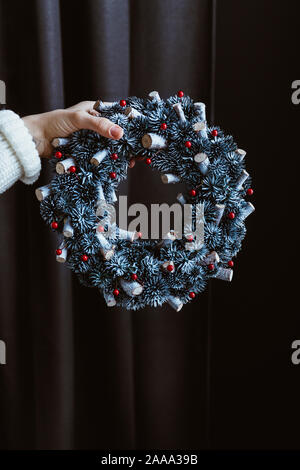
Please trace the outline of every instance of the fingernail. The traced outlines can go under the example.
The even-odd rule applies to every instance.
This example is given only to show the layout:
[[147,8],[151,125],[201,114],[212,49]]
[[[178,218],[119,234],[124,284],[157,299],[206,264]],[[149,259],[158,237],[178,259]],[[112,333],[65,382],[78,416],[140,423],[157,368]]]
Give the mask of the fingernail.
[[120,138],[122,134],[122,128],[119,126],[117,125],[115,125],[111,127],[109,131],[111,136],[116,139]]

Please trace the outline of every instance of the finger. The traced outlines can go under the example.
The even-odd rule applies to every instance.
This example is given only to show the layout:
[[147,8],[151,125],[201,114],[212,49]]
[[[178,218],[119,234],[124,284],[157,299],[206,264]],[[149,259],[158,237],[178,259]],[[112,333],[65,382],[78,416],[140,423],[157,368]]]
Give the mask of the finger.
[[89,114],[83,111],[76,111],[74,114],[75,125],[80,129],[87,129],[92,130],[96,132],[105,137],[113,139],[120,139],[123,135],[123,129],[108,119],[103,117],[96,117]]
[[[78,110],[89,111],[94,109],[94,106],[96,102],[96,100],[94,101],[84,101],[80,102],[75,105],[72,106],[66,109],[70,110]],[[108,105],[111,103],[107,102],[103,102],[104,105]]]
[[134,167],[136,162],[135,163],[135,158],[131,158],[129,162],[129,168],[133,168]]

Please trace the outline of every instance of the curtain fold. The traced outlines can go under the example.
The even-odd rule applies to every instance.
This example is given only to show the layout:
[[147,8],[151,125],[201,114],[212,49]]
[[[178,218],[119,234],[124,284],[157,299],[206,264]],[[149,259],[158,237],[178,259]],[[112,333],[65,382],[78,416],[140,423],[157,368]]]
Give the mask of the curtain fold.
[[[206,365],[207,294],[203,294],[179,313],[172,312],[168,307],[131,312],[120,309],[108,309],[97,290],[82,287],[66,268],[55,262],[56,237],[42,223],[32,187],[19,183],[0,198],[0,245],[5,248],[0,251],[0,336],[7,344],[7,365],[0,370],[1,397],[0,402],[0,448],[46,449],[117,448],[200,448],[206,445]],[[156,88],[164,99],[181,88],[194,98],[209,105],[211,8],[209,0],[126,1],[122,0],[93,0],[82,2],[67,2],[55,0],[31,0],[18,4],[18,15],[14,3],[0,1],[0,79],[6,80],[8,107],[22,114],[30,114],[70,105],[82,100],[116,100],[132,94],[143,97]],[[129,195],[129,202],[176,202],[175,188],[164,188],[159,177],[141,163],[131,170],[119,193]],[[35,187],[49,181],[50,174],[45,160],[41,178]]]
[[[239,146],[247,151],[247,168],[253,177],[255,214],[247,222],[248,232],[243,251],[235,262],[232,285],[215,281],[211,288],[177,313],[166,307],[135,312],[107,308],[98,290],[82,287],[71,273],[55,261],[56,236],[42,222],[34,192],[35,187],[49,182],[50,172],[45,160],[39,182],[31,188],[19,183],[0,197],[0,339],[6,342],[7,365],[0,365],[0,449],[107,449],[298,448],[299,372],[290,360],[291,344],[299,330],[297,277],[292,270],[297,266],[296,217],[288,211],[297,199],[297,121],[300,111],[291,100],[291,83],[300,77],[297,52],[299,21],[299,2],[291,0],[286,4],[272,0],[245,2],[237,0],[92,0],[77,2],[50,0],[30,0],[19,2],[0,0],[0,79],[6,82],[7,107],[23,115],[37,113],[87,100],[116,100],[131,95],[144,96],[156,89],[164,99],[181,88],[195,100],[206,102],[208,119],[233,135]],[[162,185],[159,176],[141,161],[129,173],[118,194],[128,194],[128,203],[174,203],[177,195],[175,185]]]

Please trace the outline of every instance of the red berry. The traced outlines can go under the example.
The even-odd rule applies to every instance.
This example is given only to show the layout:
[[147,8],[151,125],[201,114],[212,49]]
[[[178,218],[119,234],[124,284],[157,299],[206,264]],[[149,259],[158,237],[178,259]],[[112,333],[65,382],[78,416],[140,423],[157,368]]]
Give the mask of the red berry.
[[76,171],[76,167],[75,166],[71,166],[69,169],[70,174],[71,173],[75,173]]
[[165,130],[167,129],[167,124],[166,123],[162,123],[160,127],[160,129]]
[[113,160],[117,160],[118,158],[118,154],[116,153],[112,153],[111,157],[109,157]]
[[97,229],[98,232],[104,232],[104,227],[102,226],[98,226]]
[[150,158],[147,158],[145,161],[146,164],[149,165],[150,165],[152,161],[151,160]]
[[184,96],[184,92],[181,90],[180,89],[177,93],[178,97],[182,98]]
[[189,295],[190,298],[193,299],[195,298],[196,294],[194,292],[190,292]]
[[54,222],[52,222],[51,226],[53,229],[57,229],[58,228],[58,224],[55,220]]
[[188,241],[191,242],[193,241],[193,236],[191,235],[190,234],[187,238]]
[[212,130],[211,134],[213,137],[217,137],[218,133],[219,132],[215,129],[213,130]]
[[135,279],[136,281],[138,277],[137,274],[133,273],[132,275],[131,273],[131,279],[135,281]]
[[197,193],[195,189],[193,189],[189,191],[190,196],[194,197],[194,195],[195,197]]
[[231,260],[229,262],[228,260],[228,265],[231,269],[234,265],[234,262]]
[[174,270],[174,266],[171,264],[170,263],[167,267],[167,269],[170,273],[171,272]]
[[62,250],[61,249],[57,249],[56,251],[56,255],[58,255],[58,256],[62,254]]
[[228,216],[229,218],[229,219],[233,220],[235,217],[235,213],[233,212],[229,212]]
[[249,188],[247,191],[247,195],[252,196],[254,192],[252,188]]
[[110,172],[109,175],[111,179],[115,179],[116,177],[116,173],[114,172]]
[[186,141],[185,143],[185,147],[190,148],[191,148],[192,144],[190,141]]
[[113,294],[114,296],[118,296],[119,294],[119,290],[118,289],[114,289]]
[[214,264],[209,264],[208,267],[209,270],[212,271],[213,271],[215,267]]
[[88,260],[88,256],[85,254],[81,256],[81,260],[85,262]]
[[125,107],[126,105],[126,101],[124,100],[120,100],[120,106]]
[[59,151],[58,150],[55,154],[55,157],[59,159],[62,157],[62,153]]
[[137,232],[137,236],[138,238],[142,238],[142,232]]

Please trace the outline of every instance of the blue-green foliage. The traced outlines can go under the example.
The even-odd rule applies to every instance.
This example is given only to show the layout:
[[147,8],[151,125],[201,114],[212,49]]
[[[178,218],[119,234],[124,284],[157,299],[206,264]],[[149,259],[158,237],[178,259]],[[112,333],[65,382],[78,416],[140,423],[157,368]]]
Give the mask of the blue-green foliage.
[[[54,174],[51,184],[51,193],[41,204],[41,215],[50,228],[53,221],[58,223],[58,232],[62,233],[64,219],[69,215],[74,231],[74,237],[63,239],[68,252],[67,265],[77,274],[84,285],[99,288],[101,292],[112,293],[116,287],[120,292],[116,299],[118,305],[131,309],[138,309],[148,305],[154,307],[161,305],[172,295],[180,298],[183,303],[190,301],[189,292],[199,293],[204,290],[208,279],[215,276],[220,267],[224,267],[239,251],[246,231],[244,222],[240,216],[246,192],[250,185],[250,178],[246,180],[241,190],[236,190],[236,183],[244,168],[244,162],[236,152],[237,147],[231,136],[226,136],[218,127],[218,137],[211,137],[212,128],[208,128],[208,139],[204,138],[193,130],[193,124],[199,120],[191,98],[187,96],[180,98],[176,94],[167,100],[155,101],[133,97],[126,99],[127,105],[141,112],[142,116],[130,119],[124,114],[124,108],[118,104],[100,113],[124,128],[124,136],[118,141],[105,138],[92,131],[81,130],[71,135],[68,144],[55,149],[51,161],[53,169],[58,161],[55,155],[56,150],[63,153],[61,160],[72,156],[76,163],[76,173]],[[205,243],[201,250],[189,251],[185,249],[185,239],[177,240],[168,246],[159,249],[155,240],[136,240],[132,242],[120,239],[114,240],[115,254],[106,261],[100,251],[100,246],[95,230],[100,220],[96,215],[97,187],[101,181],[105,197],[109,202],[112,190],[116,190],[121,180],[126,179],[129,160],[133,156],[151,157],[151,167],[163,173],[171,173],[179,176],[186,185],[185,199],[189,204],[204,202],[205,212]],[[139,296],[129,297],[120,287],[120,278],[131,280],[131,273],[137,273],[139,281],[145,288]],[[144,148],[140,140],[149,131],[167,138],[168,147],[159,151]],[[193,159],[194,154],[204,151],[209,158],[210,164],[207,174],[203,176]],[[98,167],[90,163],[91,156],[103,149],[108,149],[109,153],[117,153],[119,158],[115,161],[106,156]],[[218,252],[220,260],[213,271],[199,263],[212,249]],[[218,227],[215,223],[216,212],[215,204],[225,204],[225,212]],[[181,123],[172,105],[181,102],[187,122]],[[175,267],[174,271],[165,273],[160,267],[165,260],[173,260]],[[196,197],[189,196],[189,189],[198,188]],[[231,221],[227,216],[232,210],[237,216]],[[189,150],[184,145],[188,139],[192,145]],[[80,259],[83,254],[89,255],[87,262]],[[162,122],[168,124],[165,131],[160,128]],[[115,172],[117,177],[111,180],[109,172]]]

